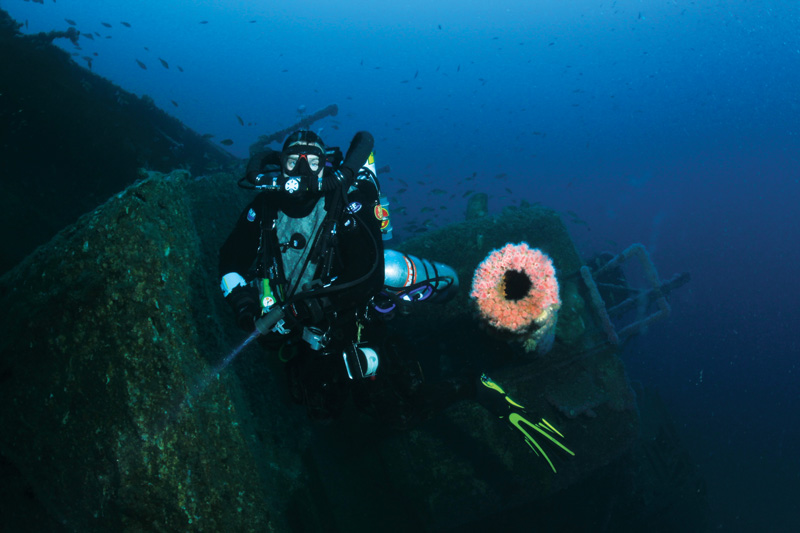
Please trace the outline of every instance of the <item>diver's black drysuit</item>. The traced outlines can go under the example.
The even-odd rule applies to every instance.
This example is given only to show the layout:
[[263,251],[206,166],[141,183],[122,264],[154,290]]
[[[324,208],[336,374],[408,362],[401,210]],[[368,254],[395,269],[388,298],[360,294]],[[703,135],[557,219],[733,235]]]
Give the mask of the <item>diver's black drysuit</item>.
[[[336,415],[344,405],[351,382],[343,362],[343,351],[354,344],[376,337],[383,325],[367,317],[367,304],[382,289],[384,276],[383,247],[379,221],[375,216],[379,195],[376,183],[369,179],[357,179],[347,191],[344,185],[323,193],[310,193],[294,196],[275,191],[261,192],[242,212],[233,231],[221,248],[219,266],[220,277],[232,272],[240,274],[248,284],[256,280],[268,279],[278,305],[293,301],[286,318],[285,334],[276,332],[260,338],[262,345],[279,353],[286,366],[292,399],[307,406],[310,417],[321,418]],[[252,297],[239,297],[234,309],[241,326],[252,331],[252,319],[259,315],[257,287],[246,287]],[[265,152],[252,158],[248,167],[249,174],[279,163],[280,152]],[[316,347],[302,338],[304,334],[323,338]]]

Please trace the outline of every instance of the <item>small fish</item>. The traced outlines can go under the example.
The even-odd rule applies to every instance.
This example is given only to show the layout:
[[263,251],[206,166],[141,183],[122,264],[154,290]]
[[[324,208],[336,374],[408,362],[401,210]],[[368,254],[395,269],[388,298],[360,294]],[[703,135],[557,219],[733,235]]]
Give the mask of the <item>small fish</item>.
[[431,207],[425,206],[427,207],[423,207],[421,210],[422,213],[431,212],[435,210]]
[[402,193],[406,192],[407,188],[400,188],[399,190],[398,188],[397,194],[402,194]]
[[467,190],[462,196],[462,198],[464,198],[474,193],[474,190]]
[[377,172],[376,170],[377,175],[384,174],[392,172],[391,171],[390,165],[386,165],[377,169]]
[[166,61],[161,58],[158,58],[160,62],[164,68],[169,69],[169,65]]
[[240,125],[244,125],[244,123],[243,119],[239,115],[235,115],[237,119],[240,124]]
[[207,20],[203,20],[198,23],[200,24],[208,24],[208,21]]
[[502,179],[506,177],[507,175],[507,173],[500,173],[495,176],[495,179]]
[[81,33],[81,37],[82,36],[88,39],[93,40],[94,40],[94,36],[90,33],[86,33],[86,34]]
[[419,71],[420,70],[417,70],[414,75],[413,78],[416,79],[418,77]]
[[508,193],[513,195],[513,191],[510,188],[506,187],[505,188],[505,189]]
[[72,26],[76,26],[76,22],[74,20],[68,19],[64,19],[68,24]]
[[149,48],[145,46],[146,47],[143,47],[145,51],[148,51],[149,53]]
[[405,214],[408,212],[407,211],[406,207],[396,207],[398,208],[393,208],[392,211],[395,214]]
[[101,23],[104,27],[111,28],[112,28],[112,25],[106,22],[101,22]]
[[171,102],[175,107],[179,107],[178,103],[174,100],[171,100]]
[[127,23],[129,22],[121,22],[119,23],[126,27],[130,28],[131,26],[131,24]]
[[398,180],[398,181],[400,185],[401,185],[406,188],[408,188],[408,183],[401,179]]
[[147,70],[147,66],[142,62],[140,60],[136,59],[136,62],[139,66],[141,68],[144,70]]
[[230,139],[225,139],[219,142],[219,143],[225,146],[231,146],[233,143],[234,142]]
[[206,139],[210,139],[214,137],[214,134],[206,133],[202,135],[202,138]]
[[176,68],[181,72],[184,72],[183,68],[181,66],[177,65],[176,64]]
[[439,31],[440,30],[442,30],[442,27],[440,23],[438,26]]
[[439,195],[446,194],[446,191],[442,189],[436,188],[432,190],[431,189],[431,193],[435,195]]
[[258,21],[256,20],[250,20],[249,23],[255,23]]

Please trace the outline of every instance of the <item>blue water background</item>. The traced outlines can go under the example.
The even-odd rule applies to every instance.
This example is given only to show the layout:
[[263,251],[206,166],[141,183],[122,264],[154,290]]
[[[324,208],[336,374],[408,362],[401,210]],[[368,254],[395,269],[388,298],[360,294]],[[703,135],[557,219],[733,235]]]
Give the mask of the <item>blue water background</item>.
[[[16,2],[0,3],[31,32],[68,28],[67,17],[83,32],[99,32],[93,41],[82,38],[76,62],[92,57],[92,70],[138,95],[147,94],[161,107],[197,131],[235,142],[228,150],[242,158],[257,135],[284,128],[299,118],[300,105],[310,112],[336,102],[340,115],[315,124],[328,144],[346,146],[355,130],[367,129],[375,134],[378,165],[391,164],[392,173],[380,177],[395,209],[394,224],[399,239],[421,224],[433,226],[463,219],[466,190],[490,192],[493,213],[522,199],[561,210],[583,255],[606,249],[618,252],[634,241],[646,244],[664,279],[679,271],[691,271],[692,282],[672,296],[673,316],[634,342],[623,355],[632,378],[659,389],[676,420],[683,441],[708,481],[712,529],[732,531],[800,531],[800,439],[798,343],[800,226],[800,3],[793,1],[516,1],[290,2],[138,0]],[[62,39],[59,44],[72,53],[73,45]]]

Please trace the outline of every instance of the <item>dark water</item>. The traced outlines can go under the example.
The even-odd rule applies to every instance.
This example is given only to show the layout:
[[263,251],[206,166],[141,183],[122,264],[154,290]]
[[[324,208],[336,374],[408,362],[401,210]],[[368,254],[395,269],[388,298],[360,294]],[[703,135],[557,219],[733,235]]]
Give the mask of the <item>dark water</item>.
[[346,146],[353,132],[366,128],[375,134],[378,166],[391,164],[392,173],[380,176],[395,213],[393,220],[398,239],[420,229],[462,219],[467,191],[488,192],[493,212],[524,199],[563,211],[582,254],[621,250],[633,241],[646,244],[664,278],[680,271],[691,271],[692,283],[672,296],[673,316],[634,342],[624,355],[632,377],[659,389],[678,423],[682,439],[708,481],[712,529],[732,531],[792,531],[800,529],[800,460],[795,452],[800,447],[797,333],[800,250],[800,4],[789,1],[580,1],[567,3],[508,1],[479,3],[414,1],[397,3],[319,2],[262,7],[243,1],[201,6],[180,2],[31,3],[20,0],[1,4],[31,32],[68,28],[68,18],[94,39],[83,38],[75,59],[129,90],[154,97],[157,104],[199,132],[234,141],[228,149],[242,158],[257,135],[283,128],[305,114],[336,102],[340,115],[316,124],[328,144]]

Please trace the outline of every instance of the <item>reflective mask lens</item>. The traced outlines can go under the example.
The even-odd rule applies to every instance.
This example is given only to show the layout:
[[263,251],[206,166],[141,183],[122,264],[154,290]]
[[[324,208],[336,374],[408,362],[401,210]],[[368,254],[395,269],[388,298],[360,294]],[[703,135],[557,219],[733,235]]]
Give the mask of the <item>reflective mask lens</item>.
[[294,176],[299,176],[306,175],[310,176],[315,175],[319,171],[320,165],[320,157],[313,154],[292,154],[286,157],[285,170],[287,175]]
[[285,170],[288,172],[292,172],[294,169],[296,165],[299,158],[299,155],[289,155],[287,158],[285,165]]

